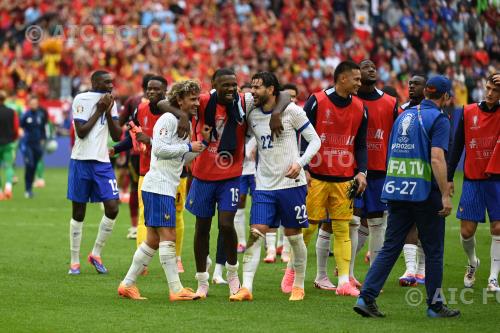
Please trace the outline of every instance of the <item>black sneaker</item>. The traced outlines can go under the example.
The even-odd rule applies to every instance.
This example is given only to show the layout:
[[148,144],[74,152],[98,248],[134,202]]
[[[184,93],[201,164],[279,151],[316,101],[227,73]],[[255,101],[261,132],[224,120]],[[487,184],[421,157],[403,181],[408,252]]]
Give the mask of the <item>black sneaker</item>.
[[357,300],[356,304],[353,309],[353,310],[359,314],[364,317],[370,317],[381,318],[386,317],[384,316],[386,315],[379,311],[378,306],[377,306],[375,301],[368,303],[361,297],[360,296]]
[[449,318],[458,317],[460,316],[460,312],[459,310],[451,309],[443,305],[439,310],[435,310],[430,308],[427,309],[427,316],[430,318]]

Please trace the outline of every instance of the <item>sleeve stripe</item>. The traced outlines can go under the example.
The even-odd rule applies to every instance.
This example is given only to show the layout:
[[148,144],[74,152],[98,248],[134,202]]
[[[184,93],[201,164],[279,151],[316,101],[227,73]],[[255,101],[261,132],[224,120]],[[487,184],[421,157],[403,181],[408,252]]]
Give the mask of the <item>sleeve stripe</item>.
[[299,133],[301,132],[310,125],[310,121],[307,121],[304,125],[300,127],[297,131]]
[[76,118],[72,119],[75,121],[73,122],[86,123],[87,121],[87,120]]

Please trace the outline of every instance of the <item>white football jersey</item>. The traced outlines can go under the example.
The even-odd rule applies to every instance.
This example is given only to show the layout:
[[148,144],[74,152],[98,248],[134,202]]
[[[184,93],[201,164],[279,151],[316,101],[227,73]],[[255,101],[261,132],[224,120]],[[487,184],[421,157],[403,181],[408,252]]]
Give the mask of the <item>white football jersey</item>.
[[243,163],[243,168],[242,175],[254,175],[256,170],[256,166],[255,162],[252,158],[252,151],[255,149],[256,145],[256,141],[254,136],[251,136],[248,140],[245,145],[245,157]]
[[[289,188],[306,185],[306,180],[304,170],[302,169],[299,176],[295,179],[284,177],[291,165],[295,162],[299,163],[302,167],[308,163],[320,148],[321,142],[318,136],[302,108],[298,106],[294,103],[290,103],[284,111],[281,118],[284,129],[277,139],[272,139],[269,124],[271,112],[265,112],[260,108],[252,110],[248,115],[248,124],[249,132],[255,136],[258,151],[258,155],[256,175],[256,190],[276,190]],[[299,132],[309,143],[307,151],[300,157],[297,135]]]
[[[82,140],[75,132],[75,143],[72,149],[71,159],[79,160],[96,160],[102,162],[110,162],[107,145],[108,141],[109,131],[105,113],[100,118],[94,125],[88,134]],[[73,121],[76,122],[87,122],[96,111],[96,104],[104,94],[96,92],[86,92],[77,95],[74,100],[72,105]],[[115,102],[111,111],[113,119],[118,119],[118,114],[116,102]]]
[[178,119],[172,113],[164,113],[157,121],[153,130],[152,146],[151,151],[150,169],[146,174],[141,189],[144,191],[170,196],[175,198],[180,181],[183,165],[195,158],[199,154],[190,152],[190,138],[182,139],[177,134]]

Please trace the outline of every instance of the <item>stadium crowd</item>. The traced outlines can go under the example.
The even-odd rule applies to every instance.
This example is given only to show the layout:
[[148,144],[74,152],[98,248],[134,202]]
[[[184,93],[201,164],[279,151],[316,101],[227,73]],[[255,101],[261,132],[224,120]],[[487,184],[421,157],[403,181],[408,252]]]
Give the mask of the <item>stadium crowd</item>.
[[215,68],[232,65],[237,72],[240,85],[248,81],[254,72],[271,69],[284,82],[294,82],[300,90],[299,100],[303,101],[313,92],[331,85],[334,68],[339,62],[350,58],[356,62],[370,58],[375,62],[380,75],[380,85],[390,85],[396,88],[400,101],[407,100],[407,82],[411,73],[419,72],[429,75],[443,73],[454,80],[455,105],[463,105],[482,98],[483,79],[498,66],[500,47],[498,37],[499,4],[495,1],[480,1],[358,0],[314,1],[300,0],[282,1],[218,0],[160,1],[56,1],[34,0],[3,2],[0,6],[0,85],[22,98],[27,90],[44,99],[66,99],[89,87],[88,77],[93,68],[105,68],[117,76],[115,94],[124,97],[139,93],[142,75],[148,72],[162,73],[169,82],[195,77],[201,79],[203,91],[210,89],[210,78]]

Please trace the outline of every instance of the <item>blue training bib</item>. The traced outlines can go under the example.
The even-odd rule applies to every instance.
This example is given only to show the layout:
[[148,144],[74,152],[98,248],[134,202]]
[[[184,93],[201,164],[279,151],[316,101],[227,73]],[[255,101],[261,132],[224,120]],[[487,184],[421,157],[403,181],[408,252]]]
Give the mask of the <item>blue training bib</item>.
[[411,108],[399,116],[396,120],[391,133],[388,156],[387,173],[381,197],[381,201],[423,201],[427,199],[431,190],[432,180],[432,176],[430,146],[430,140],[423,122],[432,124],[439,115],[440,111],[434,112],[430,111],[422,114],[419,106]]

